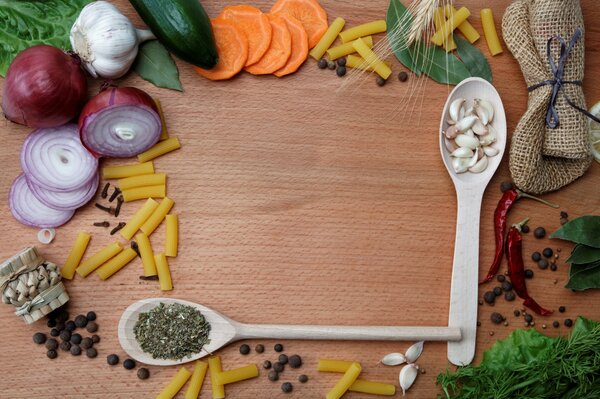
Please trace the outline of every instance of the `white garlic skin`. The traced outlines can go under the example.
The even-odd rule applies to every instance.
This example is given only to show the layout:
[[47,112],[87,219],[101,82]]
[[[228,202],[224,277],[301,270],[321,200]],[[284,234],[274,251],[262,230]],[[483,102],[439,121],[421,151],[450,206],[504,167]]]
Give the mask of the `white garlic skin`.
[[70,39],[73,49],[81,59],[86,70],[94,77],[100,77],[108,79],[115,79],[123,76],[129,70],[137,55],[139,43],[156,37],[149,31],[137,30],[128,18],[119,12],[115,6],[105,1],[96,1],[84,7],[71,29]]
[[403,354],[399,353],[391,353],[386,355],[382,358],[380,362],[385,365],[388,366],[396,366],[402,364],[406,362],[406,358]]
[[407,390],[412,386],[418,375],[418,366],[412,363],[404,366],[401,370],[399,376],[399,383],[403,393],[403,397],[405,395]]
[[405,354],[407,362],[410,363],[415,363],[422,353],[424,344],[424,341],[419,341],[408,348]]

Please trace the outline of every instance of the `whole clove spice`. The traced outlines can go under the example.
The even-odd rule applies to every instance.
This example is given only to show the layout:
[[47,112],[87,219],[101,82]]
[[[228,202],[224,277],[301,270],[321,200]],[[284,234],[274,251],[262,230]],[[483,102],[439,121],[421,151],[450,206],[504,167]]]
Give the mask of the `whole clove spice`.
[[110,233],[111,236],[115,234],[119,231],[124,227],[125,227],[126,223],[122,222],[119,222],[118,225],[111,230]]
[[112,215],[115,213],[115,209],[112,207],[107,207],[98,203],[95,203],[95,206],[99,209],[108,213]]
[[101,222],[94,222],[93,225],[97,227],[101,227],[108,228],[110,225],[111,224],[107,221],[103,221]]
[[138,257],[141,257],[140,250],[139,252],[139,247],[136,241],[131,241],[130,244],[131,248],[135,251]]
[[101,198],[106,199],[108,196],[108,190],[110,186],[110,184],[108,181],[104,186],[101,192]]
[[124,201],[124,197],[122,195],[118,195],[120,196],[117,199],[117,205],[116,207],[114,216],[117,217],[119,216],[121,207]]
[[139,276],[140,281],[141,280],[148,281],[158,281],[159,279],[160,278],[156,275],[152,275],[154,276]]
[[121,190],[117,187],[115,187],[115,188],[109,199],[109,203],[110,201],[111,203],[116,199],[119,194],[121,194]]

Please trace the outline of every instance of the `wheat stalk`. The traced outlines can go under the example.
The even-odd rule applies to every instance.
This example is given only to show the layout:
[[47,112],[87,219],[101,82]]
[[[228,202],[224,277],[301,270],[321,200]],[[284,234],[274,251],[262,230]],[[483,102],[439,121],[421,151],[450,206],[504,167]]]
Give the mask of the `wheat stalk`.
[[407,46],[409,46],[413,43],[422,38],[424,33],[429,32],[431,27],[435,11],[439,7],[441,2],[447,3],[449,0],[413,0],[409,8],[413,16],[413,20],[408,35],[407,42]]

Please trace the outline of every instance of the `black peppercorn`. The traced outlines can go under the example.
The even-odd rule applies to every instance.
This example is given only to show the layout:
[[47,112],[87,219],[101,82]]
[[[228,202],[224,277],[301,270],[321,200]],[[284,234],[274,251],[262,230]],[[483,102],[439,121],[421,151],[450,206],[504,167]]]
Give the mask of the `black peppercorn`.
[[268,379],[273,382],[278,380],[279,378],[279,374],[275,370],[271,370],[268,374]]
[[47,351],[47,357],[51,359],[55,359],[58,355],[57,351],[53,349]]
[[75,325],[79,328],[83,328],[87,326],[88,320],[85,315],[78,315],[75,319],[74,321]]
[[278,358],[279,363],[284,364],[284,365],[288,363],[288,356],[284,354],[280,354]]
[[382,78],[381,76],[377,76],[376,79],[376,84],[381,87],[385,85],[386,83],[386,79]]
[[240,346],[239,351],[242,355],[248,355],[250,353],[250,349],[249,345],[245,344],[244,344]]
[[150,374],[149,370],[146,368],[139,368],[137,372],[137,377],[142,380],[145,380],[149,378]]
[[92,342],[95,344],[100,342],[100,337],[96,334],[95,334],[91,336]]
[[94,321],[89,321],[86,326],[86,330],[90,333],[94,333],[98,330],[98,326],[96,322]]
[[45,345],[46,349],[51,350],[56,350],[58,347],[58,343],[56,339],[52,338],[46,340]]
[[537,262],[542,259],[540,252],[536,252],[538,251],[532,253],[532,260],[536,262]]
[[328,63],[326,59],[325,58],[321,58],[318,62],[317,64],[319,69],[326,69],[328,65]]
[[514,288],[513,287],[512,283],[508,281],[504,281],[502,284],[502,289],[505,291],[510,291]]
[[525,225],[521,226],[521,232],[524,234],[526,234],[530,232],[530,227],[528,225]]
[[550,270],[553,271],[557,271],[558,267],[556,263],[552,263],[551,265],[550,263]]
[[307,375],[303,374],[298,377],[298,381],[302,383],[306,383],[308,380],[309,379]]
[[332,70],[336,69],[336,65],[335,62],[332,61],[328,61],[327,64],[327,68],[331,70]]
[[96,320],[96,313],[93,311],[89,311],[86,316],[86,317],[88,321],[92,321]]
[[573,320],[568,318],[564,320],[564,325],[567,327],[572,327],[573,323]]
[[127,358],[123,363],[123,367],[126,369],[130,370],[134,368],[135,368],[136,364],[134,360]]
[[54,328],[52,330],[51,328],[50,334],[52,337],[56,337],[60,335],[60,331],[58,329]]
[[86,354],[88,358],[93,358],[97,357],[97,350],[95,348],[91,347],[86,350]]
[[284,382],[281,386],[282,391],[285,393],[289,393],[293,391],[293,385],[289,382]]
[[70,341],[71,337],[71,335],[70,331],[66,330],[63,330],[60,334],[60,339],[64,341]]
[[284,349],[282,344],[275,344],[274,346],[274,350],[277,352],[282,352]]
[[289,357],[289,364],[291,368],[299,368],[302,364],[302,360],[300,356],[298,355],[293,355]]
[[82,349],[87,349],[93,346],[93,342],[91,338],[90,337],[86,337],[82,339],[80,345]]
[[63,322],[63,323],[67,321],[69,317],[69,312],[64,309],[60,309],[60,310],[57,315],[56,320],[59,322]]
[[337,61],[338,66],[343,66],[345,67],[347,62],[346,58],[342,57],[343,58],[339,58]]
[[543,270],[547,269],[549,265],[548,261],[546,259],[542,259],[538,261],[538,267]]
[[500,313],[494,312],[491,315],[491,321],[495,324],[501,324],[505,319]]
[[515,317],[519,317],[521,314],[520,310],[516,309],[513,313]]
[[512,291],[507,291],[504,296],[505,300],[508,301],[514,301],[516,298],[516,296],[514,292]]
[[264,345],[260,344],[258,344],[257,346],[256,344],[255,351],[258,353],[263,353],[265,349]]
[[496,276],[497,281],[501,283],[503,283],[506,279],[506,277],[504,275],[500,274]]
[[548,248],[544,248],[542,253],[544,257],[549,258],[553,256],[553,250],[551,248],[547,247]]
[[495,301],[496,296],[494,292],[492,291],[488,291],[484,293],[484,301],[489,304],[493,304]]
[[524,318],[526,322],[531,323],[533,320],[533,318],[531,314],[525,314]]
[[408,74],[405,72],[403,71],[399,73],[398,76],[399,81],[403,82],[407,81],[408,77]]
[[564,313],[566,311],[566,307],[564,306],[559,306],[558,310],[559,310],[560,313]]
[[71,337],[70,342],[73,344],[78,345],[80,344],[82,340],[82,336],[78,333],[75,333],[71,335]]
[[80,347],[81,346],[76,345],[72,345],[70,349],[70,351],[71,355],[76,356],[80,356],[82,351]]
[[70,320],[65,323],[64,330],[66,330],[70,332],[74,331],[76,328],[75,322]]
[[264,369],[269,369],[273,366],[272,365],[271,361],[267,360],[265,360],[262,365]]
[[554,320],[552,324],[554,328],[559,328],[560,324],[559,321]]
[[66,351],[70,351],[71,347],[71,343],[68,341],[63,341],[59,346],[61,350]]
[[57,323],[55,319],[48,319],[47,323],[47,327],[51,328],[55,327]]
[[273,365],[273,370],[279,373],[280,371],[281,373],[284,369],[284,364],[283,364],[279,362],[275,362]]
[[119,359],[118,355],[114,354],[111,354],[107,356],[107,363],[112,366],[115,365],[119,363]]
[[55,327],[59,332],[65,329],[65,323],[60,321],[57,321],[56,327]]
[[45,343],[47,338],[45,334],[40,332],[33,334],[33,342],[37,344],[43,344]]
[[342,77],[345,76],[347,71],[345,66],[338,66],[336,69],[336,73],[338,77]]
[[546,233],[546,232],[545,228],[541,227],[537,227],[534,231],[534,235],[536,238],[540,238],[540,239],[545,237]]
[[533,270],[529,269],[525,269],[524,273],[525,277],[525,278],[529,279],[533,278],[534,274]]
[[496,286],[498,287],[494,287],[493,291],[494,295],[498,296],[502,295],[503,289],[502,291],[502,287]]

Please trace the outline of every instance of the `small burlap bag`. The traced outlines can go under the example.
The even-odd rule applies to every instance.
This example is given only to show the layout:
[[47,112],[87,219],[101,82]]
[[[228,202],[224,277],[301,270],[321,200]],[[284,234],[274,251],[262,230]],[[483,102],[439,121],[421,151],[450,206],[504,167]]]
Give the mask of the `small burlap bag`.
[[[527,109],[513,133],[509,161],[511,175],[516,185],[523,191],[539,194],[559,189],[583,175],[592,162],[589,139],[589,124],[586,116],[574,107],[586,108],[584,95],[580,83],[584,76],[584,49],[583,18],[579,0],[515,0],[506,10],[502,23],[504,41],[519,63],[527,85],[530,90]],[[561,58],[565,62],[562,77],[563,84],[556,87],[556,77],[551,64],[559,66]],[[563,52],[571,43],[573,48],[567,55],[561,54],[561,43],[557,36],[564,38]],[[548,114],[552,107],[558,117],[557,122]],[[578,28],[581,34],[579,38],[575,37]],[[553,90],[557,99],[553,105]],[[547,52],[550,45],[550,58]]]

